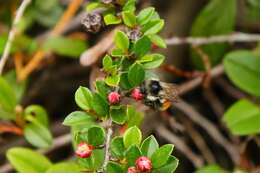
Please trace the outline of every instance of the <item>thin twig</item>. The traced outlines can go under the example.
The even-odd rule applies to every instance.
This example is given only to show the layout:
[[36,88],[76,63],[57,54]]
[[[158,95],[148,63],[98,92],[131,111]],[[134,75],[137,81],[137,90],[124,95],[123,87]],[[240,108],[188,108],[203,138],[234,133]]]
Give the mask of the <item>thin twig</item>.
[[205,37],[187,37],[183,38],[177,37],[173,37],[165,40],[168,45],[178,45],[185,44],[198,45],[203,45],[212,43],[216,43],[231,42],[229,43],[238,42],[256,42],[260,41],[260,35],[258,34],[253,34],[237,32],[228,35],[224,35]]
[[163,64],[160,68],[163,70],[178,76],[188,78],[192,78],[200,76],[201,76],[205,73],[198,71],[186,71],[179,69],[176,67],[172,65],[167,64]]
[[221,134],[216,126],[208,120],[190,105],[184,101],[180,99],[179,98],[179,102],[174,105],[176,108],[183,112],[193,121],[203,128],[204,128],[207,133],[220,145],[227,151],[231,158],[234,163],[238,163],[239,159],[239,154],[237,150],[233,144],[232,144]]
[[196,46],[192,46],[193,48],[197,53],[200,57],[204,65],[204,67],[206,71],[203,82],[203,86],[204,88],[208,88],[210,84],[211,78],[210,72],[211,68],[211,64],[209,56],[199,47],[195,45]]
[[216,163],[216,161],[213,154],[207,145],[204,139],[200,133],[194,128],[192,123],[191,122],[186,120],[188,119],[180,118],[182,123],[184,124],[188,134],[193,141],[194,143],[200,151],[203,156],[207,162],[211,164]]
[[[72,0],[67,9],[61,17],[60,19],[52,31],[51,30],[50,36],[57,36],[61,34],[64,30],[64,28],[68,23],[77,11],[80,6],[81,6],[82,0]],[[21,71],[20,76],[18,76],[19,80],[23,80],[26,79],[29,74],[33,72],[33,70],[37,68],[42,60],[43,60],[45,56],[48,52],[42,51],[44,50],[39,49],[35,54],[32,59]]]
[[0,134],[3,133],[11,133],[15,134],[19,136],[22,136],[23,134],[23,129],[22,129],[19,127],[12,125],[8,125],[0,124]]
[[208,88],[204,90],[203,93],[204,96],[207,101],[216,115],[217,115],[217,117],[221,119],[225,111],[225,108],[223,104],[217,95],[216,95],[212,89],[213,88]]
[[112,31],[111,31],[104,36],[96,45],[88,49],[81,54],[80,59],[80,64],[83,66],[90,66],[97,62],[100,57],[110,49],[113,45],[113,37],[116,30],[120,28],[117,28]]
[[203,166],[203,161],[202,157],[196,154],[191,150],[189,146],[186,145],[186,144],[181,138],[174,134],[170,131],[163,125],[159,125],[156,129],[156,131],[159,135],[160,136],[169,142],[174,144],[178,147],[176,148],[181,151],[192,163],[196,168],[199,168]]
[[105,157],[104,162],[102,167],[102,171],[105,172],[107,165],[110,159],[110,153],[109,151],[110,147],[110,143],[113,132],[112,125],[112,121],[110,118],[108,121],[107,133],[106,135],[105,150]]
[[[190,91],[191,90],[195,89],[197,87],[201,84],[202,84],[203,80],[203,75],[202,77],[198,77],[182,84],[179,87],[179,94],[182,95]],[[224,69],[223,65],[219,65],[215,67],[210,71],[210,74],[211,78],[217,77],[223,74],[224,73]]]
[[15,16],[13,24],[8,36],[8,39],[5,46],[3,54],[0,61],[0,75],[2,74],[4,67],[8,59],[10,52],[13,41],[15,36],[18,31],[18,29],[16,28],[21,19],[23,15],[25,10],[29,4],[30,4],[31,0],[23,0],[19,8],[18,8],[16,16]]

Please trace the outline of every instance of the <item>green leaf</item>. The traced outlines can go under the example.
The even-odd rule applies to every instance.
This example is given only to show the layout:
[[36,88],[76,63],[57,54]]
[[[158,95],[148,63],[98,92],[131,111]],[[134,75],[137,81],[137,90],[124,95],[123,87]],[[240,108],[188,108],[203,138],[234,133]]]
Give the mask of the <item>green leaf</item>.
[[112,139],[110,149],[113,156],[119,159],[123,159],[124,158],[125,146],[124,148],[123,138],[118,136]]
[[259,97],[260,96],[260,92],[259,88],[260,84],[260,54],[251,52],[249,51],[243,50],[241,51],[235,51],[230,53],[225,56],[224,62],[225,72],[226,72],[228,76],[234,84],[243,90],[251,94]]
[[102,63],[103,67],[105,71],[109,71],[109,70],[113,64],[113,61],[111,57],[107,55],[103,58]]
[[78,164],[71,162],[61,162],[63,163],[59,163],[52,166],[44,173],[66,173],[64,172],[69,173],[82,173],[82,168],[80,168]]
[[45,173],[46,171],[52,164],[45,156],[41,155],[38,153],[29,149],[18,147],[20,148],[12,148],[7,151],[7,157],[8,159],[17,171],[17,172],[22,173]]
[[70,126],[76,126],[83,125],[90,122],[93,122],[93,117],[89,114],[86,112],[80,111],[77,111],[70,113],[65,119],[63,122],[63,125]]
[[111,53],[112,56],[115,57],[123,57],[127,54],[121,49],[113,49]]
[[134,27],[136,24],[136,17],[133,11],[123,11],[122,14],[123,20],[125,25],[129,26],[130,27]]
[[15,119],[15,112],[8,112],[6,111],[1,108],[0,109],[0,119],[4,120]]
[[[15,93],[13,89],[7,82],[4,78],[0,77],[0,108],[1,108],[6,111],[9,112],[14,112],[14,111],[16,104],[16,98]],[[11,117],[9,118],[14,118],[12,117]]]
[[143,66],[141,64],[135,63],[134,64],[130,66],[128,74],[128,79],[131,85],[133,86],[137,86],[141,84],[144,80],[145,76],[145,72]]
[[104,117],[108,115],[109,111],[109,106],[107,102],[100,94],[96,93],[94,93],[93,96],[92,106],[95,111],[99,116]]
[[142,29],[142,31],[144,34],[145,35],[150,35],[157,34],[164,26],[164,20],[160,19],[158,20],[153,20],[149,22],[145,25],[144,26]]
[[138,126],[137,127],[141,125],[143,121],[144,117],[144,114],[142,112],[138,112],[137,113],[136,108],[132,107],[134,106],[128,105],[127,108],[127,112],[128,120],[127,124],[129,128],[134,126]]
[[[179,163],[179,160],[173,156],[170,156],[166,164],[159,168],[155,169],[152,170],[152,173],[173,173],[176,169]],[[209,173],[211,173],[210,171]]]
[[127,148],[131,146],[131,145],[135,145],[139,146],[141,142],[142,138],[142,134],[138,127],[134,126],[126,130],[126,132],[124,134],[123,138],[124,146]]
[[31,105],[27,107],[26,108],[24,111],[25,119],[27,119],[26,117],[30,116],[30,117],[32,116],[40,123],[45,126],[48,126],[48,115],[46,111],[42,106],[38,105]]
[[128,162],[128,167],[135,166],[135,163],[137,159],[141,156],[141,152],[137,146],[135,145],[130,146],[127,150],[125,156],[126,154],[127,164]]
[[52,51],[60,55],[73,57],[78,58],[82,53],[82,52],[86,50],[87,48],[85,41],[76,39],[69,38],[58,36],[60,37],[51,37],[46,40],[43,45],[44,49],[48,51]]
[[89,2],[87,6],[86,7],[86,11],[90,12],[98,8],[106,8],[106,4],[104,4],[100,2]]
[[118,17],[113,14],[109,13],[110,14],[106,14],[104,17],[104,21],[106,25],[120,24],[122,22],[121,18]]
[[123,73],[122,75],[121,73],[120,83],[119,84],[122,89],[126,89],[127,90],[132,88],[132,87],[128,79],[128,73]]
[[126,122],[127,118],[127,114],[126,107],[122,106],[118,107],[120,108],[115,108],[111,107],[110,112],[111,117],[113,121],[114,122],[118,124],[124,124]]
[[[193,24],[191,34],[193,36],[206,36],[206,37],[214,35],[221,35],[231,33],[234,29],[236,18],[236,10],[237,6],[236,4],[236,0],[228,0],[230,1],[222,0],[211,0],[208,4],[200,13]],[[209,56],[212,66],[218,64],[222,59],[227,49],[227,44],[211,44],[209,45],[201,46],[202,50]],[[192,54],[192,59],[194,66],[200,69],[203,69],[203,63],[199,55],[193,51]]]
[[123,11],[133,11],[133,13],[136,9],[135,4],[136,4],[136,0],[127,0],[127,1],[123,7]]
[[4,75],[4,78],[7,82],[12,87],[14,92],[15,92],[16,97],[16,101],[18,104],[21,100],[26,88],[26,84],[27,84],[26,80],[24,81],[17,81],[17,79],[15,70],[12,70],[10,71]]
[[211,165],[204,167],[196,171],[195,173],[232,173],[227,171],[226,171],[219,167],[220,166],[214,165]]
[[109,173],[124,173],[123,169],[122,168],[118,163],[112,162],[110,161],[107,166],[106,172]]
[[105,138],[105,130],[102,128],[98,126],[94,126],[90,128],[89,127],[87,134],[88,132],[88,143],[94,146],[98,146],[104,144]]
[[173,150],[174,146],[175,145],[169,144],[165,144],[167,145],[164,145],[155,151],[153,155],[152,154],[151,159],[153,166],[153,168],[158,168],[164,165],[168,160]]
[[110,89],[106,84],[105,82],[101,80],[97,80],[95,84],[97,92],[101,95],[103,99],[107,99],[107,96],[110,90]]
[[151,158],[151,157],[155,151],[159,148],[159,145],[156,140],[154,136],[150,136],[144,140],[141,146],[141,149],[142,155],[146,156],[150,158]]
[[130,42],[129,41],[128,37],[125,33],[121,31],[117,31],[115,35],[115,44],[117,48],[121,49],[125,52],[127,52],[129,47]]
[[100,149],[96,149],[94,150],[93,151],[91,157],[84,159],[79,159],[79,164],[83,166],[86,169],[90,171],[95,171],[99,170],[102,166],[104,161],[104,150]]
[[153,69],[158,67],[164,62],[165,58],[163,55],[159,54],[149,54],[151,55],[147,55],[145,56],[150,56],[152,60],[148,62],[142,63],[144,68],[147,69]]
[[120,81],[120,74],[115,74],[117,75],[107,76],[105,79],[105,81],[107,85],[114,87],[118,86]]
[[81,109],[86,110],[90,110],[91,108],[91,102],[93,98],[91,97],[93,97],[91,92],[88,88],[80,86],[75,93],[75,99],[76,103]]
[[149,37],[152,43],[161,48],[166,48],[167,47],[166,43],[164,39],[157,35],[149,35]]
[[137,17],[138,24],[143,25],[144,25],[149,22],[152,18],[154,14],[155,9],[153,7],[149,7],[147,8],[146,8],[141,11],[140,12]]
[[135,53],[137,57],[141,57],[143,56],[150,51],[151,47],[151,43],[150,39],[146,36],[141,37],[143,38],[138,39],[134,45],[134,53]]
[[223,121],[226,123],[227,127],[231,130],[233,134],[238,135],[244,135],[255,134],[260,133],[260,125],[259,127],[260,121],[260,108],[255,105],[252,103],[246,100],[240,100],[231,106],[224,115]]
[[25,127],[24,131],[25,139],[31,144],[36,147],[42,148],[46,148],[50,146],[51,146],[52,142],[52,136],[48,128],[49,127],[47,127],[43,125],[39,122],[35,118],[31,116],[30,119],[31,123],[27,124]]

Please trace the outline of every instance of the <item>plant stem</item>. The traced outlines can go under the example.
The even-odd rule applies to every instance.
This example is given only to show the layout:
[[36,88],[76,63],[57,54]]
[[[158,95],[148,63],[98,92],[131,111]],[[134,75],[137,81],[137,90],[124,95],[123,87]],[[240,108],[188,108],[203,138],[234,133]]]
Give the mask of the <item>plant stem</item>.
[[258,34],[243,33],[239,32],[236,32],[228,35],[224,35],[205,37],[183,37],[185,38],[177,37],[173,37],[165,40],[168,45],[174,45],[189,44],[198,46],[199,45],[203,45],[213,43],[218,43],[231,42],[229,43],[238,42],[256,42],[260,41],[260,35]]
[[111,138],[113,133],[112,125],[112,121],[110,118],[108,121],[107,132],[105,146],[105,157],[104,162],[102,167],[102,171],[105,172],[106,168],[110,158],[110,154],[109,151]]
[[8,59],[10,52],[13,41],[16,34],[18,30],[16,27],[17,27],[17,25],[21,19],[23,15],[25,10],[29,4],[30,4],[31,0],[24,0],[21,4],[17,11],[16,16],[15,16],[13,24],[8,36],[8,39],[5,46],[3,54],[0,61],[0,75],[2,74],[4,67]]

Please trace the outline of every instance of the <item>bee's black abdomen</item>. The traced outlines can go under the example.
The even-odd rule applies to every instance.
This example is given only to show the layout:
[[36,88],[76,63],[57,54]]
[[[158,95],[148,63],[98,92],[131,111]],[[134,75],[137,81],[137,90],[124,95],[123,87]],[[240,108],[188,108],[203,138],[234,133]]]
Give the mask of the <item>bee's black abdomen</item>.
[[150,90],[151,94],[155,95],[159,95],[158,94],[162,89],[161,85],[160,85],[159,81],[153,80],[152,80],[149,87],[150,87]]

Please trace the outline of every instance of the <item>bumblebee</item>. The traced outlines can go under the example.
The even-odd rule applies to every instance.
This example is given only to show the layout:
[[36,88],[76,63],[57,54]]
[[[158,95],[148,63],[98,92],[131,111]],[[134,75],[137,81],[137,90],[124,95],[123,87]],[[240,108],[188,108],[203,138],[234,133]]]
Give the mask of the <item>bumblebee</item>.
[[142,93],[143,95],[144,93],[144,104],[154,109],[158,109],[162,111],[163,111],[169,108],[173,102],[177,102],[178,98],[178,87],[174,84],[167,83],[152,79],[153,80],[148,80],[143,83],[140,88]]

